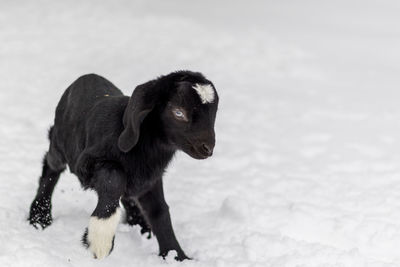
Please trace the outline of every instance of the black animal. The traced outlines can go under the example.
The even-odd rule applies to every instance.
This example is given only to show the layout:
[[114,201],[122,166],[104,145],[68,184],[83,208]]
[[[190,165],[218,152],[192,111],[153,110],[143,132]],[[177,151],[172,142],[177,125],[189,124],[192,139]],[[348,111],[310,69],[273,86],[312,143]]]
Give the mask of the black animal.
[[94,74],[85,75],[77,79],[64,93],[56,109],[55,122],[49,131],[50,147],[43,160],[43,170],[36,196],[31,205],[29,219],[32,226],[45,228],[52,223],[51,208],[52,193],[61,173],[65,170],[67,163],[71,172],[77,175],[84,189],[94,189],[98,195],[98,203],[92,214],[82,240],[96,258],[103,258],[112,252],[116,228],[120,219],[120,199],[126,211],[128,222],[143,226],[142,232],[152,231],[157,238],[160,255],[164,257],[173,249],[177,252],[177,260],[187,259],[174,234],[167,205],[164,198],[162,179],[163,173],[177,150],[181,150],[196,159],[204,159],[212,155],[215,144],[214,126],[218,103],[218,96],[213,84],[200,73],[185,71],[178,71],[137,86],[130,98],[123,95],[121,91],[106,79]]

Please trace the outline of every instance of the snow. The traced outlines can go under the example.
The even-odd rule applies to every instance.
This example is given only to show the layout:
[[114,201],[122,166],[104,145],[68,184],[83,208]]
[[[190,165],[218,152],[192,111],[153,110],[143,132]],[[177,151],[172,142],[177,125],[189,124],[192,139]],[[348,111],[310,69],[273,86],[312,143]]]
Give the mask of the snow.
[[[260,1],[146,1],[142,0],[90,1],[21,1],[1,0],[0,5],[0,167],[0,266],[193,266],[197,267],[340,266],[400,266],[400,145],[399,71],[400,49],[400,3],[396,1]],[[177,238],[192,261],[175,262],[173,252],[165,261],[158,257],[157,240],[140,236],[139,228],[121,224],[117,227],[114,251],[103,261],[94,260],[79,242],[96,202],[95,193],[81,190],[76,177],[66,172],[62,176],[53,196],[53,224],[44,231],[36,230],[27,223],[28,210],[35,193],[42,157],[48,146],[46,135],[54,117],[54,109],[64,89],[80,75],[93,72],[103,75],[129,95],[137,84],[178,69],[201,71],[215,84],[221,99],[216,125],[217,143],[212,159],[199,162],[182,153],[177,154],[165,177],[165,190]]]

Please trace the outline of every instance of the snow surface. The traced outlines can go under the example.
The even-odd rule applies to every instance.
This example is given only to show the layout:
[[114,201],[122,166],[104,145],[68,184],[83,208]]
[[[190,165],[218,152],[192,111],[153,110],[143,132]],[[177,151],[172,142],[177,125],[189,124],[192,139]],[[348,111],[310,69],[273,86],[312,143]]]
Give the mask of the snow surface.
[[[400,266],[400,141],[399,69],[400,51],[400,1],[260,1],[186,1],[182,0],[156,1],[125,0],[107,1],[23,1],[1,0],[0,5],[0,244],[0,266],[193,266],[197,267],[342,266]],[[94,192],[84,192],[73,175],[65,173],[56,188],[53,200],[54,224],[42,232],[34,229],[26,222],[29,206],[35,194],[42,157],[47,148],[46,132],[52,123],[55,107],[64,89],[80,75],[93,72],[104,75],[129,95],[137,84],[178,69],[200,70],[215,84],[220,96],[220,107],[216,123],[217,143],[214,157],[205,161],[197,161],[182,153],[178,154],[165,177],[165,189],[176,234],[191,261],[175,262],[172,255],[165,261],[159,258],[155,238],[148,240],[135,228],[119,224],[113,253],[103,261],[94,260],[79,242],[97,201]]]

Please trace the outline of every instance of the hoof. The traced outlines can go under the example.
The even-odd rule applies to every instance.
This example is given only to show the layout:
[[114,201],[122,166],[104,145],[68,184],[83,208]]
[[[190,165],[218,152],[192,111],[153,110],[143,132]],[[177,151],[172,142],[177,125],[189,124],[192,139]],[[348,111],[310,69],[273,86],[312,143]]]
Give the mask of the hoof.
[[31,225],[38,229],[40,227],[39,226],[43,229],[51,225],[52,221],[51,210],[51,203],[50,199],[42,199],[38,200],[34,200],[31,206],[30,210],[30,214],[28,219]]
[[109,241],[111,240],[100,240],[98,237],[97,239],[92,237],[91,239],[93,240],[89,241],[88,236],[88,229],[86,229],[84,233],[82,238],[82,242],[87,249],[89,249],[95,259],[102,259],[108,256],[112,251],[114,246],[114,242],[115,236],[112,237],[111,242]]
[[119,222],[120,216],[120,211],[118,208],[115,213],[109,217],[105,218],[99,218],[96,216],[92,216],[89,222],[89,226],[86,230],[82,238],[83,243],[91,252],[96,259],[102,259],[109,255],[113,249],[114,245],[114,241],[116,229]]
[[179,255],[175,257],[176,262],[177,261],[191,260],[193,259],[186,256],[187,255],[183,255],[179,256]]
[[[176,257],[174,259],[177,261],[192,260],[192,259],[185,255],[186,254],[182,251],[178,252]],[[165,261],[165,259],[167,256],[169,252],[169,251],[165,251],[167,252],[162,252],[159,254]],[[173,250],[169,250],[171,251]]]

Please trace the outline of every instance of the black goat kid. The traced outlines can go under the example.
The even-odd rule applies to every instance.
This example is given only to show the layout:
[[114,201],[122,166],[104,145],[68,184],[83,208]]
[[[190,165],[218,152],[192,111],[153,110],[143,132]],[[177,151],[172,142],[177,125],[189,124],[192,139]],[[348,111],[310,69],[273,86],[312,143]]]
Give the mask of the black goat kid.
[[52,224],[51,207],[52,193],[61,173],[68,165],[71,172],[77,175],[83,187],[95,190],[98,195],[98,203],[90,218],[88,227],[83,237],[83,242],[93,254],[95,258],[103,258],[113,250],[115,231],[120,219],[120,200],[125,208],[129,222],[141,224],[144,232],[151,229],[157,239],[161,256],[166,256],[171,249],[177,251],[177,260],[187,259],[174,234],[168,209],[163,192],[162,175],[178,148],[196,159],[204,159],[212,155],[215,142],[214,124],[218,105],[218,96],[213,84],[201,74],[188,71],[178,71],[137,86],[130,98],[125,95],[109,81],[95,74],[85,75],[76,80],[64,93],[56,109],[55,124],[49,131],[50,147],[45,156],[37,194],[31,206],[29,220],[32,225],[44,228]]

